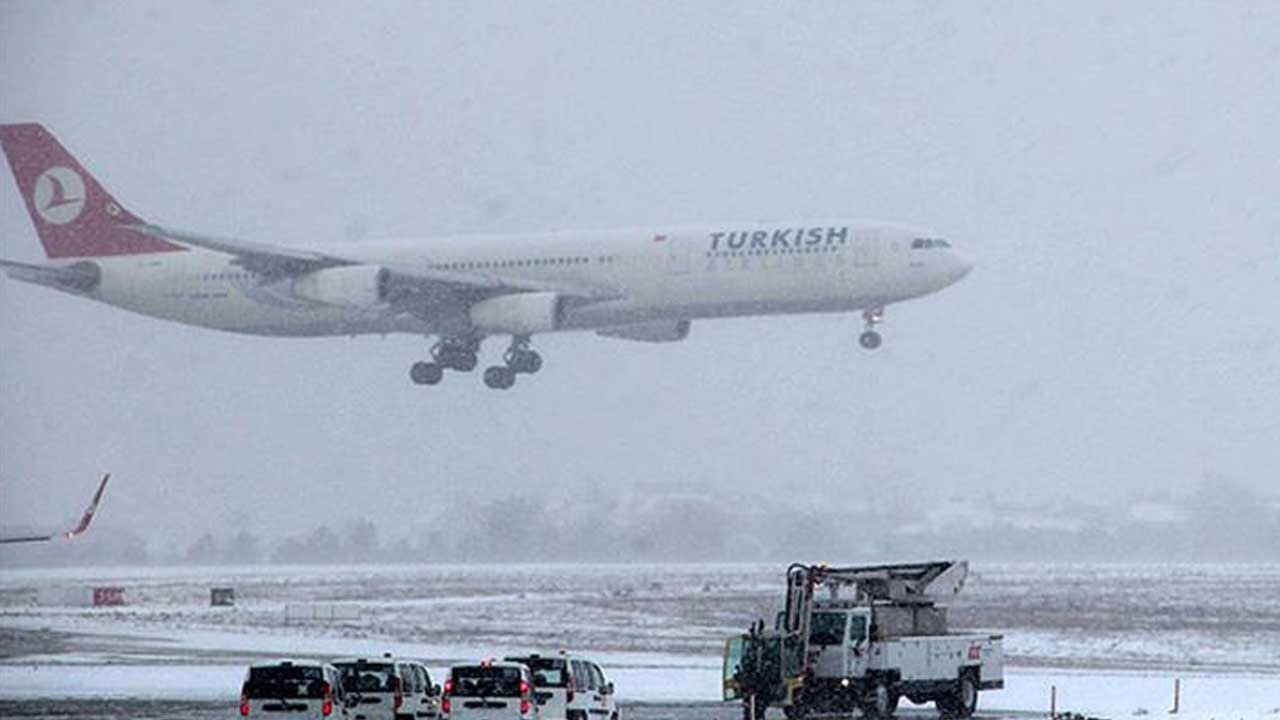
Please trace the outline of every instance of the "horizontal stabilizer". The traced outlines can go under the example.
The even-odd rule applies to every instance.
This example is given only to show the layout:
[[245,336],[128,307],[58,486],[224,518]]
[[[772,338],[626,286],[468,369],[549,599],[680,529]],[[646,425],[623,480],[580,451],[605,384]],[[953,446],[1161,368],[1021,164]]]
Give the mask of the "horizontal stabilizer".
[[95,288],[100,281],[101,273],[98,265],[89,261],[78,262],[68,266],[44,266],[0,259],[0,266],[13,278],[24,281],[77,292],[86,292]]

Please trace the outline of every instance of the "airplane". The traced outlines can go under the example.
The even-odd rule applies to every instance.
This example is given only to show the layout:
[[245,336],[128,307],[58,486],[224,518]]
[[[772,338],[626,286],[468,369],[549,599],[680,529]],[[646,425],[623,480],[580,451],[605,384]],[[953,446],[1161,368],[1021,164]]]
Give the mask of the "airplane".
[[103,476],[90,504],[77,524],[71,529],[59,534],[31,535],[0,535],[0,544],[7,544],[51,541],[56,538],[70,540],[80,536],[87,530],[96,512],[105,490],[106,485],[110,477],[110,472]]
[[0,260],[9,276],[154,317],[232,332],[269,336],[353,336],[363,334],[411,333],[434,339],[428,359],[413,363],[409,375],[416,385],[436,385],[447,371],[469,372],[476,368],[482,339],[494,336],[511,338],[501,362],[483,371],[484,384],[494,389],[512,388],[518,375],[539,372],[543,359],[530,345],[535,334],[589,330],[605,337],[656,343],[685,340],[695,319],[803,313],[863,312],[864,330],[858,342],[869,351],[882,345],[878,327],[887,305],[931,294],[961,280],[973,266],[952,244],[935,233],[898,224],[845,220],[746,222],[528,234],[372,240],[303,248],[199,235],[151,224],[124,207],[41,124],[0,124],[0,141],[49,263],[39,264]]

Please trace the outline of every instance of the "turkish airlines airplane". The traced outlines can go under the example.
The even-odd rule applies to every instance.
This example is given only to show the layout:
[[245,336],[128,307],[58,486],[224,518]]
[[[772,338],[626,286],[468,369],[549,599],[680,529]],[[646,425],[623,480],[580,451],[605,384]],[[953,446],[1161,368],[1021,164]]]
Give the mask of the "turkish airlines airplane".
[[882,344],[877,330],[886,305],[930,294],[958,281],[972,269],[970,263],[937,234],[898,225],[840,220],[773,223],[734,223],[594,231],[380,240],[302,248],[210,237],[173,230],[144,221],[111,196],[41,124],[0,125],[0,141],[49,262],[43,265],[0,260],[10,276],[154,317],[233,332],[275,336],[327,336],[401,332],[437,337],[428,359],[414,363],[409,374],[415,384],[435,385],[447,370],[467,372],[476,368],[481,340],[492,335],[511,337],[501,363],[487,368],[483,379],[490,388],[509,389],[518,375],[538,372],[543,360],[530,346],[534,334],[590,330],[607,337],[649,342],[684,340],[694,319],[800,313],[861,311],[866,325],[859,342],[869,350]]

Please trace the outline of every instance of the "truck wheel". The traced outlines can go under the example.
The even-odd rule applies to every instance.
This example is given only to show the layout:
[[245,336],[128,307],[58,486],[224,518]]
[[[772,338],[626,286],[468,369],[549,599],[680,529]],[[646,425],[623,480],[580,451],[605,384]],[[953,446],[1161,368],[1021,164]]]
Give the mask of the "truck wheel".
[[888,720],[896,711],[899,699],[899,694],[882,683],[878,683],[867,696],[862,708],[864,716],[871,720]]
[[941,715],[945,718],[968,718],[976,711],[978,691],[977,685],[972,676],[967,673],[960,677],[952,693],[937,700],[936,705]]
[[961,718],[967,718],[973,715],[977,708],[978,694],[978,689],[977,684],[971,674],[965,674],[960,679],[956,701]]

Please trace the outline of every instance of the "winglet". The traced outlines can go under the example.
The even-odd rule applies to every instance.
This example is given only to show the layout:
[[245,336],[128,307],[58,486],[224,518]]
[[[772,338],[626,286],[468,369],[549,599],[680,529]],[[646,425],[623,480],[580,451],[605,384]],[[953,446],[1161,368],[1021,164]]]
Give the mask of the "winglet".
[[91,503],[80,520],[76,527],[64,533],[63,538],[70,540],[84,533],[88,528],[94,516],[105,490],[105,488],[110,477],[110,473],[106,473],[103,477],[94,495]]

